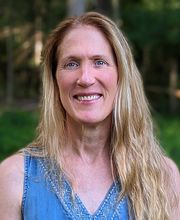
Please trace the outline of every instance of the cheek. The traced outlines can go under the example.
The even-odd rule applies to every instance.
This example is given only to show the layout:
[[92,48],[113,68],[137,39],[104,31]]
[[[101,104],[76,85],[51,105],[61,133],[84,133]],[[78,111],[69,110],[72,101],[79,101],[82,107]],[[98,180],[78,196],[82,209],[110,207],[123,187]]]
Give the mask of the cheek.
[[64,93],[65,92],[70,88],[71,82],[70,77],[64,76],[66,75],[60,74],[62,75],[57,75],[57,78],[56,76],[58,86],[60,93]]
[[67,90],[68,86],[66,80],[65,80],[62,78],[58,76],[56,76],[57,83],[59,92],[59,97],[64,107],[64,100],[67,98],[65,97],[68,93]]
[[106,84],[106,85],[108,89],[108,90],[112,91],[116,91],[117,90],[118,80],[117,73],[109,73],[104,79],[104,84]]
[[59,90],[59,96],[63,106],[67,111],[67,106],[70,100],[71,93],[74,87],[74,84],[75,80],[73,76],[74,75],[65,74],[61,73],[61,75],[57,76],[57,82]]
[[66,112],[67,110],[67,105],[68,101],[67,103],[69,91],[68,89],[69,87],[67,82],[63,79],[58,79],[58,83],[57,81],[58,85],[59,93],[59,97],[63,107],[65,110]]

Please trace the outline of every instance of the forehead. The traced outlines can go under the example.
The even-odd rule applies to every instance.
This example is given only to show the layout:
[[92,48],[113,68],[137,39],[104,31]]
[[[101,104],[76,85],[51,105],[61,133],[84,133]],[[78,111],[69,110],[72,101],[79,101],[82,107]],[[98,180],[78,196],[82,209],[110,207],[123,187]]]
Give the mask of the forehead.
[[94,51],[94,53],[97,49],[97,53],[100,49],[101,50],[105,52],[111,51],[112,49],[109,42],[108,41],[102,31],[95,27],[91,25],[80,25],[78,26],[73,28],[69,31],[67,33],[64,37],[58,48],[58,53],[59,55],[63,55],[64,53],[72,52],[72,50],[77,51],[83,51],[88,50],[89,52]]

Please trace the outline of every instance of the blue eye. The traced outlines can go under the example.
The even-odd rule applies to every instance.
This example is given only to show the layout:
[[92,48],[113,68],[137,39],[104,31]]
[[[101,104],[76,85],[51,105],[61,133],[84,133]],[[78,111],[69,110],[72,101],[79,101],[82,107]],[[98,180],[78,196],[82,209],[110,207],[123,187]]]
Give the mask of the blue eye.
[[76,62],[69,62],[65,64],[64,67],[66,69],[71,70],[75,69],[80,65]]
[[107,65],[107,62],[103,60],[96,60],[95,62],[95,66],[98,67],[100,67],[104,65]]

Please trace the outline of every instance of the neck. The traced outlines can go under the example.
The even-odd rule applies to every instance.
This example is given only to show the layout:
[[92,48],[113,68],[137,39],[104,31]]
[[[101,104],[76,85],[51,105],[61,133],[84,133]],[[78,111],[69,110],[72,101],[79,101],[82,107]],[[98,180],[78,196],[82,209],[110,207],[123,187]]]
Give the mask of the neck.
[[107,120],[101,123],[94,125],[85,124],[79,123],[73,120],[69,117],[67,117],[67,140],[65,150],[65,154],[70,155],[72,155],[80,158],[84,161],[89,163],[93,163],[94,162],[101,157],[107,157],[108,154],[109,156],[109,145],[110,129],[111,123],[110,118]]

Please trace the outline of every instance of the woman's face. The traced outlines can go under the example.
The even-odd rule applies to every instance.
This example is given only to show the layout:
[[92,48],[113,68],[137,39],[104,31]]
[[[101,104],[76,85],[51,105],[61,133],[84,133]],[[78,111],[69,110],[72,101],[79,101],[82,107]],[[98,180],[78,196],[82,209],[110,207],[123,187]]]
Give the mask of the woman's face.
[[64,38],[59,48],[58,60],[58,64],[56,73],[56,77],[59,89],[60,99],[68,117],[81,123],[95,124],[100,123],[106,119],[110,118],[113,109],[115,96],[117,89],[117,82],[118,78],[117,69],[112,49],[110,45],[102,33],[95,27],[87,25],[83,25],[72,29]]

